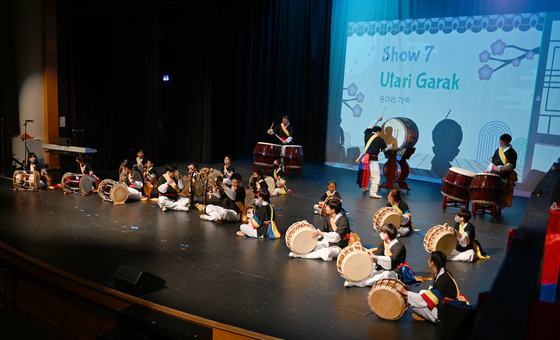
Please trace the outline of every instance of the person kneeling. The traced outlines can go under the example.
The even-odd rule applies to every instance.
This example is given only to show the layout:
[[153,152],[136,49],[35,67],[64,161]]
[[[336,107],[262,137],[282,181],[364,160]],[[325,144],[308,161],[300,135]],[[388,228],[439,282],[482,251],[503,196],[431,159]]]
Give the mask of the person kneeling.
[[266,190],[260,190],[259,195],[260,206],[252,217],[248,224],[244,224],[240,225],[240,229],[237,233],[238,236],[245,236],[259,238],[268,238],[273,239],[280,238],[281,236],[276,227],[274,209],[268,202],[271,194]]
[[292,252],[288,253],[290,257],[312,259],[322,259],[325,261],[331,261],[338,256],[339,252],[348,245],[351,231],[347,217],[341,213],[341,209],[342,205],[340,199],[331,199],[326,204],[326,211],[327,215],[324,220],[321,230],[317,229],[312,233],[312,237],[317,238],[322,236],[322,240],[318,241],[316,247],[312,252],[303,255]]
[[346,281],[344,284],[345,287],[357,286],[362,287],[372,286],[377,281],[387,278],[391,278],[403,280],[401,272],[400,265],[405,263],[406,259],[406,249],[403,243],[399,242],[396,237],[397,233],[396,227],[393,224],[389,223],[383,225],[379,233],[382,241],[374,254],[367,250],[371,257],[375,262],[371,273],[368,278],[358,282]]

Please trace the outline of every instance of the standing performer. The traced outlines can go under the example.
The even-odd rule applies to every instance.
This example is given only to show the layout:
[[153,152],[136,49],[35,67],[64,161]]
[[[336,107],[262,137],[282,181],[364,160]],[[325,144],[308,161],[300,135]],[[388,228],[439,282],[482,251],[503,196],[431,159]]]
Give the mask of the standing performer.
[[450,261],[455,261],[472,262],[477,259],[487,259],[491,257],[485,255],[479,243],[475,238],[475,228],[473,224],[469,222],[472,216],[470,211],[464,208],[459,209],[455,217],[455,224],[454,228],[450,227],[447,223],[444,226],[448,227],[454,233],[457,238],[457,244],[455,249],[450,254],[447,260]]
[[222,171],[223,179],[225,180],[223,180],[225,184],[231,187],[232,185],[231,177],[232,175],[235,171],[235,169],[231,163],[231,159],[227,154],[224,158],[224,166]]
[[140,171],[143,172],[146,164],[145,163],[145,157],[144,153],[142,149],[139,149],[137,153],[137,155],[136,162]]
[[123,167],[126,174],[125,178],[123,183],[128,186],[129,193],[128,200],[141,200],[142,196],[144,181],[142,173],[139,169],[137,164],[133,165],[131,161],[125,160],[123,163]]
[[407,236],[412,232],[413,226],[411,219],[411,213],[409,208],[406,202],[401,199],[400,190],[398,189],[394,189],[389,192],[388,196],[388,203],[385,207],[391,207],[397,210],[401,214],[402,224],[397,231],[397,237]]
[[362,287],[372,286],[376,282],[382,279],[391,278],[402,280],[402,273],[399,266],[405,263],[406,259],[406,249],[403,243],[399,242],[397,238],[397,229],[393,224],[389,223],[383,225],[379,233],[382,241],[374,255],[369,249],[368,252],[372,259],[376,262],[369,277],[359,282],[346,281],[344,284],[345,287],[357,286]]
[[252,217],[248,224],[244,224],[240,225],[240,230],[236,234],[239,236],[245,236],[257,238],[263,238],[276,239],[282,236],[278,231],[275,222],[275,216],[273,207],[268,202],[270,195],[267,190],[261,190],[259,193],[259,200],[261,200],[261,205]]
[[207,205],[205,210],[206,214],[201,215],[200,218],[208,221],[215,221],[219,223],[226,222],[238,222],[241,217],[241,213],[244,207],[245,195],[245,190],[242,186],[242,178],[240,174],[234,173],[231,177],[232,187],[230,188],[225,185],[222,186],[219,191],[219,196],[226,198],[221,201],[223,206],[212,204]]
[[[381,117],[370,124],[370,125],[364,132],[365,147],[363,152],[356,161],[360,163],[360,167],[358,174],[357,184],[362,188],[364,193],[368,191],[367,186],[368,175],[369,175],[370,189],[369,188],[371,198],[381,198],[381,196],[377,195],[378,186],[380,181],[380,173],[378,161],[378,152],[390,150],[390,146],[387,146],[384,140],[380,137],[381,127],[377,126],[378,122],[382,120],[382,117]],[[392,142],[391,146],[396,150],[396,142]]]
[[273,162],[273,176],[276,182],[276,188],[272,191],[271,196],[283,195],[289,193],[289,189],[286,186],[285,173],[282,166],[281,165],[281,161],[278,159]]
[[501,177],[500,186],[500,190],[498,194],[498,207],[501,207],[502,202],[505,200],[505,206],[509,207],[512,205],[513,189],[514,184],[518,179],[515,171],[517,159],[517,153],[511,146],[512,137],[508,134],[503,134],[500,138],[499,147],[495,152],[492,158],[492,161],[485,172],[499,175]]
[[[95,183],[95,187],[93,188],[97,188],[98,184],[99,184],[100,180],[94,173],[91,164],[87,161],[89,160],[87,156],[85,155],[80,155],[76,157],[76,162],[78,163],[79,167],[78,171],[84,175],[86,174],[90,176],[91,176],[92,182]],[[98,190],[94,190],[95,193]]]
[[349,222],[346,216],[341,213],[341,207],[342,205],[339,199],[332,199],[327,202],[326,209],[327,215],[324,220],[321,230],[317,229],[312,233],[312,237],[316,238],[320,237],[324,238],[318,242],[315,248],[310,254],[301,255],[290,251],[289,256],[293,258],[322,259],[325,261],[331,261],[338,256],[341,250],[347,246],[350,238],[350,229]]
[[166,173],[159,177],[158,183],[162,183],[158,187],[159,194],[158,205],[163,211],[171,210],[182,211],[188,211],[188,205],[190,202],[190,198],[181,197],[177,194],[185,188],[185,183],[177,170],[177,165],[171,163],[166,166]]
[[456,282],[450,273],[445,269],[446,259],[446,254],[440,251],[435,251],[429,254],[428,264],[434,275],[434,284],[427,290],[422,290],[418,293],[410,292],[403,286],[396,287],[398,291],[407,297],[408,302],[412,307],[414,312],[413,317],[415,320],[422,321],[428,320],[437,324],[441,324],[441,309],[445,301],[459,298],[459,289]]
[[284,116],[281,124],[271,128],[266,132],[270,135],[275,135],[281,139],[277,141],[283,144],[293,144],[293,128],[290,123],[288,116]]

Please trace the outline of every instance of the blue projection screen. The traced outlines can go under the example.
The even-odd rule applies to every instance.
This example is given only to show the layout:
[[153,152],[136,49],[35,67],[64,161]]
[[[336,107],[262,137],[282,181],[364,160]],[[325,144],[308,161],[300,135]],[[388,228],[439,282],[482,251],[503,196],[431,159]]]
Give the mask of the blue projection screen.
[[[327,144],[327,165],[357,168],[356,158],[364,147],[364,129],[385,110],[381,126],[388,118],[405,117],[415,121],[419,134],[415,152],[409,161],[411,172],[409,178],[440,181],[449,167],[454,166],[478,173],[488,165],[487,157],[491,158],[499,143],[499,136],[506,133],[513,136],[512,144],[519,157],[516,170],[519,178],[517,195],[531,192],[536,182],[560,156],[560,112],[546,107],[560,107],[560,96],[547,95],[553,88],[554,78],[560,82],[560,49],[549,45],[560,39],[560,22],[547,17],[548,13],[520,14],[362,22],[348,22],[342,91],[338,109],[333,110],[339,117],[329,117],[329,131],[339,131],[336,143]],[[537,131],[543,138],[535,138]],[[381,164],[386,160],[380,157]]]

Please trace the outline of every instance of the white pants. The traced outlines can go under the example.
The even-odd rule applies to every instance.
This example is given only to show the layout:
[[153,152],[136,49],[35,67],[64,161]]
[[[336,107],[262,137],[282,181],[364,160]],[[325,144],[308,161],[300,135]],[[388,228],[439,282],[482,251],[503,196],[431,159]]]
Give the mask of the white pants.
[[368,278],[358,282],[347,281],[348,286],[366,287],[371,286],[377,282],[378,281],[383,279],[388,278],[398,279],[398,275],[394,272],[389,270],[373,270]]
[[336,258],[341,250],[341,248],[337,246],[329,246],[329,242],[325,240],[322,240],[317,242],[315,249],[311,252],[303,255],[294,253],[294,257],[298,258],[313,259],[322,259],[325,261],[331,261]]
[[208,216],[202,216],[203,220],[213,221],[220,220],[228,222],[238,222],[241,216],[235,211],[230,209],[226,209],[215,205],[208,205],[205,210],[205,211]]
[[440,324],[441,322],[438,317],[438,310],[436,306],[431,310],[427,307],[427,303],[422,299],[421,294],[425,293],[428,290],[421,290],[419,293],[409,292],[408,297],[408,301],[413,309],[414,313],[419,315],[428,320],[437,324]]
[[411,232],[411,227],[407,225],[401,225],[397,231],[397,237],[401,237],[408,236]]
[[271,192],[271,196],[276,196],[281,195],[281,189],[278,187],[277,187]]
[[375,195],[377,195],[378,188],[380,180],[380,174],[379,165],[378,161],[370,161],[369,168],[370,166],[370,196]]
[[[257,238],[257,229],[253,229],[253,227],[249,224],[244,224],[240,225],[240,230],[249,237],[252,237]],[[260,238],[263,238],[263,236],[260,236]]]
[[181,197],[177,200],[175,201],[165,196],[159,196],[158,199],[157,203],[160,208],[163,208],[164,206],[169,210],[186,211],[188,206],[190,202],[190,199],[185,197]]
[[473,262],[475,258],[475,251],[472,249],[462,252],[457,251],[459,250],[454,249],[447,258],[448,261],[456,261],[469,262]]
[[128,188],[129,193],[128,200],[141,200],[142,196],[142,193],[139,191],[133,188],[128,187]]
[[317,205],[314,205],[314,213],[319,215],[320,213],[321,215],[322,207],[321,209],[319,204],[315,204]]

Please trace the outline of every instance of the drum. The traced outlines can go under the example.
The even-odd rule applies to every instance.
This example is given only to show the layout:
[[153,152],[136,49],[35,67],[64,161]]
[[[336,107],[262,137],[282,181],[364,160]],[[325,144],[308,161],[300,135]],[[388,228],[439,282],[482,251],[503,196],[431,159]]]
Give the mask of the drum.
[[322,217],[326,217],[327,215],[326,208],[327,204],[330,200],[334,198],[333,196],[330,196],[326,198],[324,202],[320,203],[321,207],[321,215]]
[[108,201],[110,202],[112,201],[110,197],[110,191],[112,188],[116,183],[116,182],[110,179],[106,179],[102,181],[101,181],[98,187],[98,194],[104,201]]
[[310,224],[306,220],[298,222],[291,225],[288,229],[285,236],[286,244],[290,250],[297,254],[307,254],[314,250],[316,246],[317,242],[317,238],[312,238],[311,233],[316,229]]
[[471,171],[455,167],[451,167],[446,173],[443,178],[442,181],[441,193],[445,196],[454,200],[459,201],[464,201],[469,199],[469,187],[472,181],[475,176],[475,173]]
[[110,190],[110,198],[114,203],[115,204],[124,204],[128,198],[129,194],[129,192],[128,188],[125,184],[119,183],[115,183]]
[[214,186],[218,177],[223,177],[222,173],[218,170],[214,169],[210,169],[212,170],[208,173],[208,187],[211,188]]
[[261,165],[272,165],[275,159],[280,159],[281,153],[281,146],[276,144],[260,142],[256,146],[253,152],[254,158],[254,163]]
[[288,168],[291,167],[295,167],[297,168],[302,167],[304,158],[302,147],[298,145],[282,145],[283,153],[284,166]]
[[469,187],[470,198],[472,202],[476,203],[485,204],[490,204],[497,203],[498,195],[500,184],[501,179],[499,175],[495,174],[487,173],[479,173],[475,175],[475,176]]
[[90,175],[84,174],[79,174],[68,172],[62,176],[61,182],[62,190],[66,193],[82,192],[84,194],[88,194],[92,191],[93,185],[93,181]]
[[34,171],[28,174],[28,173],[22,170],[15,170],[13,176],[13,185],[15,189],[23,189],[21,188],[29,189],[33,189],[34,191],[38,191],[40,187],[40,174],[38,171]]
[[446,227],[438,225],[431,228],[426,234],[423,241],[425,250],[430,253],[434,251],[440,251],[444,252],[448,257],[453,250],[454,250],[457,244],[457,239],[453,231],[451,231]]
[[375,283],[368,294],[368,304],[371,310],[379,317],[386,320],[393,321],[398,319],[403,316],[410,306],[407,301],[407,297],[401,294],[396,287],[401,286],[408,289],[402,282],[396,279],[386,278]]
[[405,148],[411,148],[417,143],[419,134],[418,129],[415,123],[411,119],[402,117],[395,117],[387,120],[382,126],[382,130],[380,135],[385,141],[387,145],[390,145],[393,141],[397,141],[397,145],[399,150]]
[[361,242],[357,242],[344,248],[339,254],[337,260],[337,269],[340,275],[348,281],[358,282],[367,278],[372,273],[374,262],[370,255],[367,253],[366,248],[362,247]]
[[[204,192],[204,187],[201,181],[197,179],[195,179],[192,184],[195,196],[202,196]],[[188,176],[183,176],[183,179],[185,183],[185,187],[181,192],[181,194],[185,195],[189,195],[190,193],[190,189],[191,187],[189,182],[190,180]]]
[[376,231],[380,231],[381,228],[384,224],[391,223],[398,229],[399,229],[402,223],[402,219],[401,214],[395,209],[391,207],[383,207],[377,211],[373,218],[373,225]]
[[251,189],[249,189],[245,188],[245,194],[244,207],[241,216],[241,220],[243,224],[248,224],[249,220],[249,219],[246,213],[248,208],[250,208],[253,206],[255,199],[254,194]]
[[267,184],[269,193],[272,193],[276,186],[276,182],[272,176],[268,176],[264,178],[264,179]]

